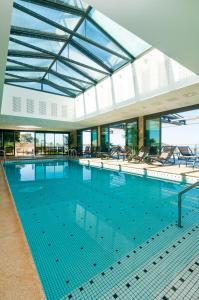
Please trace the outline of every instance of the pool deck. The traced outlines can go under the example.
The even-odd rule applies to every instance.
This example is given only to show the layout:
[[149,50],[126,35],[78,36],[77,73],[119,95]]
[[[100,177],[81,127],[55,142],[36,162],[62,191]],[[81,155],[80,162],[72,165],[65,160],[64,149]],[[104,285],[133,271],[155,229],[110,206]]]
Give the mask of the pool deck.
[[137,163],[129,162],[121,160],[113,159],[88,158],[83,158],[79,160],[81,164],[88,165],[96,167],[102,167],[107,169],[118,170],[134,174],[141,175],[158,178],[172,180],[182,182],[193,183],[199,180],[199,167],[192,168],[192,166],[187,166],[181,165],[180,167],[177,165],[168,165],[162,166],[159,164],[152,164],[154,165],[143,163]]
[[[24,234],[5,178],[2,166],[0,165],[0,246],[1,259],[0,264],[0,299],[7,300],[44,300],[45,298],[43,290]],[[125,161],[117,160],[106,160],[85,158],[80,160],[80,163],[86,165],[90,164],[97,167],[101,167],[103,162],[103,167],[115,170],[122,170],[137,174],[163,178],[180,181],[182,180],[190,183],[199,180],[199,168],[194,169],[190,167],[167,166],[163,167],[155,165],[137,164],[129,163]],[[157,299],[162,299],[158,297]]]
[[6,182],[1,164],[0,165],[0,235],[0,251],[1,255],[0,266],[0,299],[5,300],[44,300],[45,298],[41,284],[28,246],[19,220]]

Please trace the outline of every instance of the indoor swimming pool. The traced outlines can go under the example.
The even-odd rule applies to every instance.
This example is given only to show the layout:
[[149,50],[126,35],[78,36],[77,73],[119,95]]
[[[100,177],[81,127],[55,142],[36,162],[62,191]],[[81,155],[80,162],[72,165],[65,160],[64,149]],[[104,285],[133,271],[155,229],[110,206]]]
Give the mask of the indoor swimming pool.
[[[178,193],[186,184],[132,175],[122,172],[108,170],[80,165],[78,162],[65,160],[46,160],[41,161],[31,161],[9,162],[5,163],[4,167],[7,178],[22,225],[47,299],[52,300],[61,299],[68,295],[75,289],[79,288],[84,282],[89,281],[92,286],[92,278],[98,274],[103,275],[103,271],[116,263],[120,264],[120,260],[160,231],[168,226],[175,228],[168,238],[168,243],[174,239],[177,232],[182,230],[176,227],[177,215],[177,199]],[[199,222],[198,207],[198,189],[190,191],[183,199],[183,227],[186,229]],[[104,293],[110,289],[127,275],[122,269],[118,277],[108,281]],[[136,268],[151,256],[149,252],[138,262],[134,264]],[[97,299],[102,296],[98,290],[98,296],[90,299]]]

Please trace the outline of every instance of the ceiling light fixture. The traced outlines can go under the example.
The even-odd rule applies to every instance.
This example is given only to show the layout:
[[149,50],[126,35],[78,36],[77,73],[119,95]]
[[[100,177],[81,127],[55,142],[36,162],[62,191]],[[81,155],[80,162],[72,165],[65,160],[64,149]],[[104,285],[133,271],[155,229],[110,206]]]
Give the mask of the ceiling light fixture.
[[28,129],[37,129],[41,128],[41,127],[29,125],[19,125],[21,126],[16,126],[17,128]]

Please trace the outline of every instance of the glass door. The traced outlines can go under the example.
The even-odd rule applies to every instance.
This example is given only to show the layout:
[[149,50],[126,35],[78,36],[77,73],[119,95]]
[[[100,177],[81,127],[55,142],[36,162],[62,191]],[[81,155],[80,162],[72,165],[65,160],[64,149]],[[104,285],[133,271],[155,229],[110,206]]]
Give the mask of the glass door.
[[145,144],[146,146],[150,146],[150,154],[152,155],[156,155],[160,152],[161,142],[161,124],[160,117],[156,117],[154,118],[150,118],[145,120]]
[[37,155],[41,155],[45,154],[45,134],[43,133],[36,132],[35,137],[35,154]]
[[118,123],[116,124],[111,124],[109,127],[109,143],[111,148],[117,146],[121,147],[123,150],[126,144],[126,124],[124,123]]
[[46,133],[45,136],[45,154],[52,155],[50,154],[54,154],[55,150],[55,146],[54,133]]
[[15,156],[30,156],[34,155],[35,147],[34,141],[35,143],[34,136],[34,132],[15,132]]
[[63,154],[64,149],[63,140],[63,134],[59,133],[55,133],[55,154]]
[[101,126],[101,132],[100,136],[101,142],[101,151],[104,152],[108,152],[109,150],[109,126],[107,125],[105,126]]
[[6,155],[15,155],[15,146],[14,135],[14,131],[4,131],[3,135],[3,139],[4,149],[6,153]]
[[138,123],[136,119],[135,121],[131,121],[127,122],[126,127],[126,146],[130,148],[133,154],[137,153],[138,147]]
[[83,147],[83,152],[89,152],[89,148],[91,151],[91,131],[89,128],[88,130],[84,130],[82,131],[83,137],[82,135]]
[[67,152],[69,148],[69,134],[67,133],[68,134],[63,134],[63,140],[64,154],[67,153]]
[[79,155],[81,155],[83,150],[83,135],[81,130],[77,131],[77,150]]
[[94,154],[97,152],[98,142],[98,128],[92,128],[91,131],[91,153]]

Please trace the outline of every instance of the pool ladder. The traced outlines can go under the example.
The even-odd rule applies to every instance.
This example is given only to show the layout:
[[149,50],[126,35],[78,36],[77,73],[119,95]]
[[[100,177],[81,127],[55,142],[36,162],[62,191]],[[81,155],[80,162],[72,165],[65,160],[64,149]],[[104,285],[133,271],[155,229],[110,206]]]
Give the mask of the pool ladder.
[[182,227],[182,198],[183,194],[184,194],[193,189],[197,187],[198,185],[199,187],[199,181],[198,181],[193,184],[187,187],[178,193],[178,227]]

